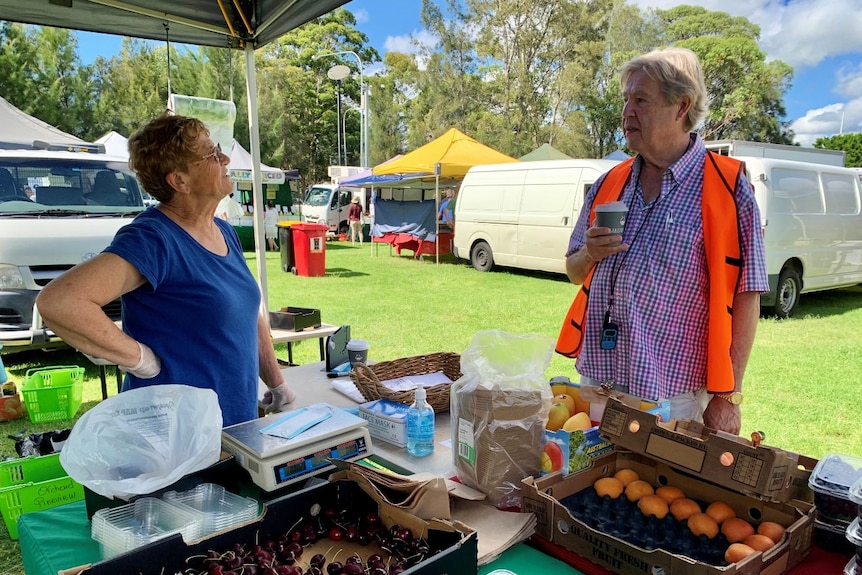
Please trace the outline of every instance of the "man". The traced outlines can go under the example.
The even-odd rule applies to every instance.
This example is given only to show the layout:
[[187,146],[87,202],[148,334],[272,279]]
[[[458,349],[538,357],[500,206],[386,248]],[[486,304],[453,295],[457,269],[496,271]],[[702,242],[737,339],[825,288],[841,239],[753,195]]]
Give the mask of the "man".
[[[652,400],[670,399],[671,417],[700,420],[710,427],[738,434],[741,426],[740,404],[743,379],[759,316],[759,294],[768,290],[758,207],[739,161],[707,153],[700,136],[691,132],[707,113],[706,92],[701,67],[693,51],[670,47],[637,57],[624,65],[621,76],[624,102],[622,124],[628,147],[639,155],[609,171],[591,188],[570,240],[565,266],[571,282],[582,286],[562,329],[556,351],[576,359],[583,385],[601,385]],[[622,236],[610,234],[610,228],[592,227],[595,205],[617,200],[623,201],[629,209]]]

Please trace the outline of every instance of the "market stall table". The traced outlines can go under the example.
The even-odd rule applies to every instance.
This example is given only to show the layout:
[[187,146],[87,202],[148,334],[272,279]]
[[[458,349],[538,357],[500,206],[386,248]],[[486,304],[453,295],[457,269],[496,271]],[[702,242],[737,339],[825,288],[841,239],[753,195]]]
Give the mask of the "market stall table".
[[336,332],[341,327],[328,324],[321,324],[320,326],[312,329],[297,331],[280,329],[276,328],[271,329],[271,335],[273,344],[283,343],[287,343],[288,359],[288,365],[294,365],[293,358],[293,344],[304,340],[317,338],[319,341],[320,359],[322,362],[325,358],[325,341],[328,336]]
[[[59,570],[100,560],[100,545],[90,537],[90,527],[84,501],[74,503],[39,512],[24,514],[19,521],[19,540],[25,571],[28,575],[56,575]],[[510,549],[499,559],[479,569],[479,575],[487,575],[495,569],[509,569],[520,575],[538,575],[546,573],[560,573],[566,575],[608,575],[608,571],[558,546],[534,537],[529,545],[522,543]],[[449,418],[449,412],[436,414],[435,452],[427,457],[414,457],[408,454],[406,449],[378,440],[372,440],[375,453],[374,460],[395,471],[409,473],[425,471],[446,477],[454,476]],[[296,408],[319,402],[325,402],[337,407],[356,408],[358,403],[335,389],[326,374],[323,362],[282,369],[286,379],[297,393]],[[849,558],[815,548],[805,561],[790,571],[787,575],[812,575],[816,573],[840,573]],[[557,559],[576,565],[578,569],[571,567]]]

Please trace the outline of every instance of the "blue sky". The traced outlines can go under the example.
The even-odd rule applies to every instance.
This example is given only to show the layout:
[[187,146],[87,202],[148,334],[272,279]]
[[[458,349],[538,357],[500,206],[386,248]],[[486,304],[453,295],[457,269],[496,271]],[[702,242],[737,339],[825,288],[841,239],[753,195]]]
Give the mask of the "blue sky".
[[[794,67],[793,87],[785,95],[787,115],[801,145],[811,145],[818,136],[862,131],[862,4],[862,0],[687,0],[628,0],[637,6],[666,9],[684,3],[745,17],[761,27],[761,48],[770,59],[780,59]],[[428,42],[431,38],[420,22],[421,0],[352,0],[344,6],[357,17],[357,26],[381,55],[389,51],[409,52],[415,50],[413,41]],[[110,56],[119,51],[121,38],[113,36],[79,33],[79,52],[84,61],[90,61],[98,55]]]

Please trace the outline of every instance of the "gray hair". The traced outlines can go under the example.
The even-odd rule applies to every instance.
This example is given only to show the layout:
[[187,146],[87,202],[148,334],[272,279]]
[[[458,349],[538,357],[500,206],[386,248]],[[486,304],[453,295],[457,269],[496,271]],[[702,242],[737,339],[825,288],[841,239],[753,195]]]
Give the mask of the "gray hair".
[[687,115],[685,129],[691,132],[708,113],[706,89],[702,70],[697,55],[689,49],[674,47],[669,47],[655,50],[634,58],[623,65],[621,73],[621,85],[624,90],[630,76],[637,71],[642,71],[649,77],[657,81],[668,103],[677,105],[685,96],[691,100],[691,106]]

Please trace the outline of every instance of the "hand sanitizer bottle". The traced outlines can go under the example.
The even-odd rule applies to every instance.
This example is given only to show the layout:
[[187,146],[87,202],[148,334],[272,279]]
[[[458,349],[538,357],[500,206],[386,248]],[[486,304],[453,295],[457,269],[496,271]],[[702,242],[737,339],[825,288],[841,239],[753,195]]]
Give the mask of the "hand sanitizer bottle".
[[414,456],[426,456],[432,453],[434,448],[435,422],[435,415],[433,409],[426,401],[427,395],[425,387],[417,387],[414,402],[409,408],[407,414],[407,447],[408,453]]

